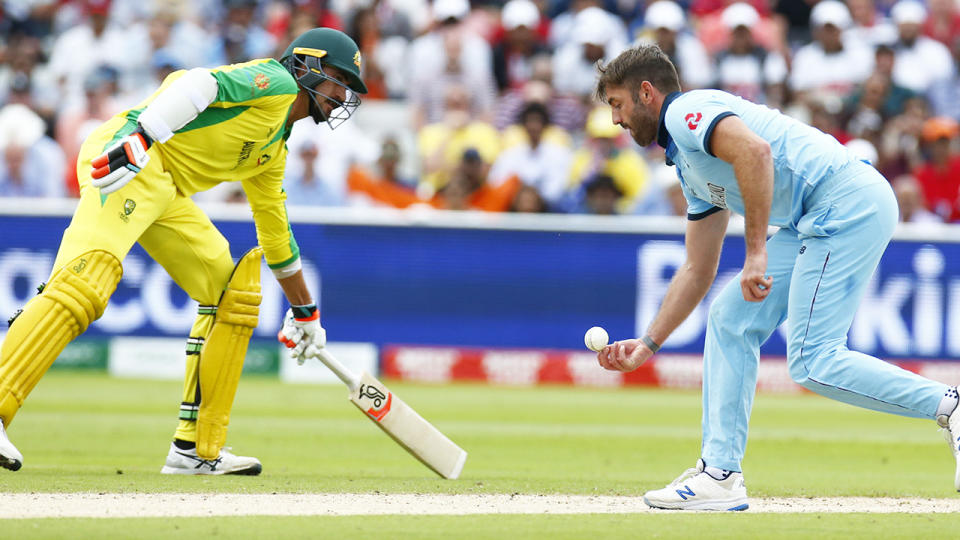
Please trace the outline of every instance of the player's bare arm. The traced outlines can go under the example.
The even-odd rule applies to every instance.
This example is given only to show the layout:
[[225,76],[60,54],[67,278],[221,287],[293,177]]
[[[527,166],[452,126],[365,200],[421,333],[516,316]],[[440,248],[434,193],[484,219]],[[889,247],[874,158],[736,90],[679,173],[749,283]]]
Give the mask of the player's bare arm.
[[711,138],[711,150],[715,156],[733,165],[735,176],[743,198],[745,213],[745,232],[746,254],[741,280],[743,295],[747,301],[757,302],[767,298],[773,279],[765,275],[767,263],[766,238],[773,192],[774,170],[770,145],[747,127],[741,119],[735,116],[729,116],[719,121]]
[[[676,272],[667,290],[663,301],[646,334],[654,343],[661,344],[683,322],[703,299],[709,290],[716,276],[724,236],[729,218],[729,211],[724,210],[710,215],[702,219],[688,221],[685,239],[687,257],[684,263]],[[604,369],[628,372],[637,368],[653,355],[654,351],[640,338],[614,342],[598,352],[598,361]]]

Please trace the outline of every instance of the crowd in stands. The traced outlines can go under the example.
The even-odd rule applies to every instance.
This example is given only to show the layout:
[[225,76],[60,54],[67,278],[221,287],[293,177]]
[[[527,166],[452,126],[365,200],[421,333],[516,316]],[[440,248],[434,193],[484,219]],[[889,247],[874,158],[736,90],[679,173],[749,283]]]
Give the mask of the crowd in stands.
[[[285,182],[289,205],[422,207],[495,211],[662,215],[683,215],[686,207],[677,177],[656,144],[641,149],[610,118],[610,109],[594,100],[595,63],[608,61],[630,45],[656,42],[676,64],[684,89],[719,88],[783,111],[826,132],[877,167],[891,182],[901,205],[903,222],[960,222],[960,0],[318,0],[5,0],[0,15],[0,197],[76,197],[75,159],[84,137],[101,122],[146,98],[173,70],[279,56],[291,39],[312,26],[330,26],[351,34],[363,53],[363,75],[370,92],[360,110],[403,110],[403,115],[370,113],[375,118],[401,119],[372,131],[354,120],[332,132],[324,125],[299,122],[287,144],[290,154]],[[211,195],[227,201],[242,200],[242,191],[232,189]]]

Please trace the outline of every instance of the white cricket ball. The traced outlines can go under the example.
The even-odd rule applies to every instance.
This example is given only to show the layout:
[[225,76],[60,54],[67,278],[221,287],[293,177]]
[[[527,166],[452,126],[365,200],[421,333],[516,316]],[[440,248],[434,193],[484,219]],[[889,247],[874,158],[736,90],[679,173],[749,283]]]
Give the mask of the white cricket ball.
[[602,350],[608,343],[609,337],[605,329],[601,327],[596,326],[589,329],[584,336],[584,341],[587,348],[593,351],[598,352]]

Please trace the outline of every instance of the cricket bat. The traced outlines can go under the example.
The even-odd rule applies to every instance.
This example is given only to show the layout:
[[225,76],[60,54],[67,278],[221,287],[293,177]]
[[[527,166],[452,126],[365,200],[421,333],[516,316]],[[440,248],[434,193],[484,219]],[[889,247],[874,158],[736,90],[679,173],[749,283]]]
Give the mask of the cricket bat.
[[379,427],[412,455],[433,471],[446,479],[456,479],[460,475],[466,459],[467,453],[443,434],[393,393],[374,377],[365,372],[358,378],[345,367],[326,349],[320,349],[319,359],[339,378],[346,384],[349,390],[349,400]]

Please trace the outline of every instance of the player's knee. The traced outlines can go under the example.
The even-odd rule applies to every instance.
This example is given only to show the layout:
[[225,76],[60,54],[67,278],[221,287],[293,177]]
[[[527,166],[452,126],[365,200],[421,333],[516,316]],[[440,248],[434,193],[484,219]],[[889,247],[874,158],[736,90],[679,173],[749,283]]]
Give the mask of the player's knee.
[[707,325],[709,330],[727,334],[741,334],[744,330],[743,325],[744,317],[737,317],[736,300],[738,298],[729,296],[725,291],[715,299],[710,306],[708,313]]
[[77,322],[82,332],[91,323],[102,315],[110,298],[122,276],[122,267],[119,260],[113,255],[105,251],[96,250],[84,253],[71,261],[58,270],[44,289],[42,295],[66,309]]
[[800,339],[791,339],[787,348],[788,369],[792,380],[798,384],[805,385],[810,378],[818,380],[823,378],[821,374],[827,369],[831,360],[835,357],[838,350],[843,347],[842,343],[833,341],[825,342],[811,342]]

